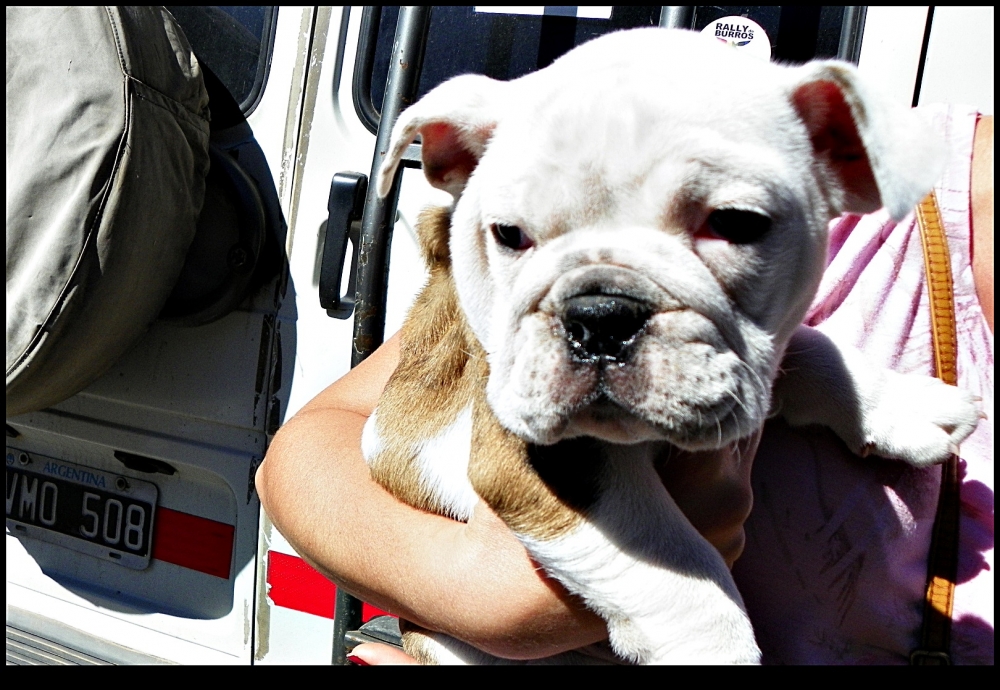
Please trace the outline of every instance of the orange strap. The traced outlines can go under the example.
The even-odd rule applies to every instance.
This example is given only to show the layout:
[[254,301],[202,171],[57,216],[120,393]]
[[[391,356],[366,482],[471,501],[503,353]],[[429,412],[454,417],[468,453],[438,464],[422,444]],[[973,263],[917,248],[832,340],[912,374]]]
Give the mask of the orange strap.
[[[958,456],[952,455],[942,467],[942,480],[929,557],[920,647],[910,654],[911,665],[950,665],[950,638],[958,555],[959,521],[959,499]],[[936,199],[933,191],[915,209],[923,246],[930,307],[932,342],[935,364],[935,375],[949,385],[957,385],[957,343],[955,311],[949,249]]]
[[917,207],[917,215],[923,246],[931,315],[932,337],[935,360],[935,375],[949,385],[957,385],[957,343],[955,311],[949,249],[935,195],[932,191]]

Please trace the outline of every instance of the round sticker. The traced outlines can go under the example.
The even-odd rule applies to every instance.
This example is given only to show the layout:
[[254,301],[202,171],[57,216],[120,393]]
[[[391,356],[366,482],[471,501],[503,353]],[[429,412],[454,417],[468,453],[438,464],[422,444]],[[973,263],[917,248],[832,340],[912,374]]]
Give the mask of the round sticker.
[[710,22],[701,33],[737,49],[765,60],[770,60],[771,50],[770,40],[761,26],[752,20],[739,16],[728,16]]

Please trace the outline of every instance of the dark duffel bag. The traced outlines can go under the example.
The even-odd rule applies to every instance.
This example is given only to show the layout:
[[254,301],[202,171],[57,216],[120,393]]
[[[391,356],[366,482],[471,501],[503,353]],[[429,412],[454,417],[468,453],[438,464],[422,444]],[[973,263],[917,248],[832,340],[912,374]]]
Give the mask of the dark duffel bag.
[[78,392],[105,372],[139,339],[160,312],[181,272],[205,195],[205,179],[209,166],[209,101],[197,59],[171,13],[159,7],[6,8],[7,79],[6,334],[6,399],[7,417],[52,406]]

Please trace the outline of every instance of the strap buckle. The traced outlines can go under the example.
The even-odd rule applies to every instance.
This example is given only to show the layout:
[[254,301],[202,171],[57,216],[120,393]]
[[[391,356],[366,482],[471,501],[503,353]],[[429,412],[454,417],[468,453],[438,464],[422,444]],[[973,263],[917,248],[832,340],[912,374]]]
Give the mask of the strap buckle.
[[910,657],[910,666],[951,666],[951,661],[950,656],[947,652],[918,649],[911,652]]

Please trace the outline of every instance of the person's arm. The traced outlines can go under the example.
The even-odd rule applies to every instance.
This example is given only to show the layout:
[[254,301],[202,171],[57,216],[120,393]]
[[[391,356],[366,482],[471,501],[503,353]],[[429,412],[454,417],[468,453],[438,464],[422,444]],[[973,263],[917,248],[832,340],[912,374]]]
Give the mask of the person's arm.
[[355,369],[321,393],[279,430],[255,479],[261,502],[274,524],[302,556],[341,587],[364,600],[425,627],[450,633],[496,656],[537,659],[607,638],[605,623],[538,570],[512,532],[481,502],[468,525],[420,511],[399,502],[372,480],[360,451],[361,432],[399,358],[398,333]]

